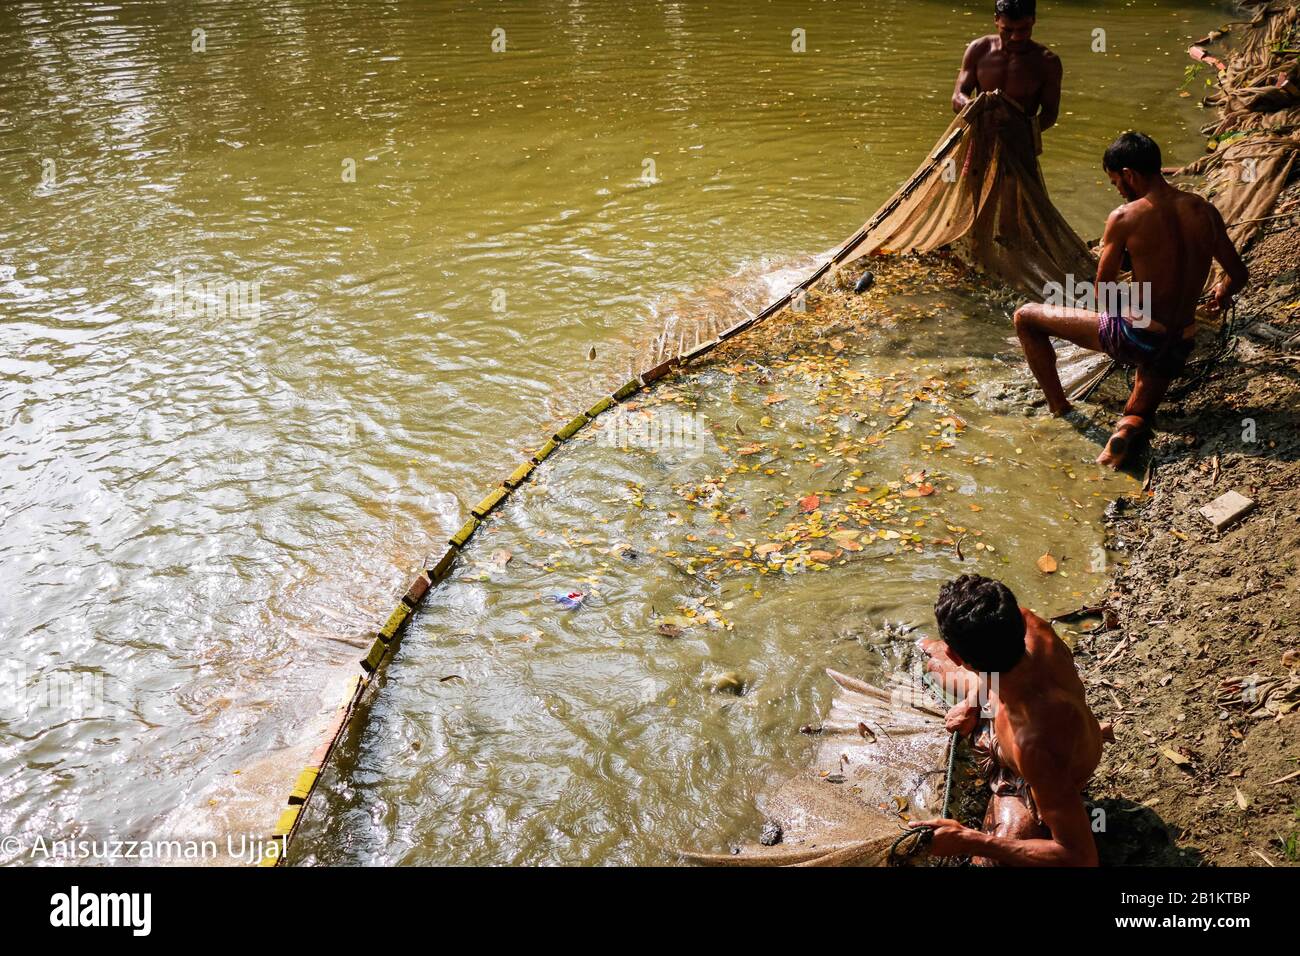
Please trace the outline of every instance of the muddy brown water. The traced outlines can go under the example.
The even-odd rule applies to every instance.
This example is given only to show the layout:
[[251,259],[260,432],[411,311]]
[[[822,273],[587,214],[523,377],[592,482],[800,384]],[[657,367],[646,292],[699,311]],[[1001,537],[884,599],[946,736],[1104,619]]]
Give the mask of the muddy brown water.
[[[199,811],[266,752],[292,742],[304,702],[350,663],[412,569],[456,527],[469,506],[559,419],[624,378],[637,346],[691,290],[816,254],[849,232],[911,171],[950,118],[947,101],[960,50],[987,18],[940,3],[830,3],[792,12],[778,4],[540,4],[508,14],[482,3],[233,3],[193,10],[161,4],[48,2],[0,6],[0,525],[0,622],[6,701],[0,720],[0,825],[14,835],[152,835],[176,811]],[[715,529],[664,518],[679,482],[703,483],[733,452],[713,440],[652,455],[595,445],[563,460],[511,507],[496,536],[513,560],[458,579],[411,631],[363,738],[354,740],[303,838],[303,861],[589,862],[658,860],[673,841],[720,839],[749,825],[757,782],[802,758],[802,742],[786,733],[826,702],[821,667],[869,672],[885,620],[921,621],[935,584],[955,568],[935,550],[888,554],[889,538],[843,566],[776,576],[727,569],[713,595],[675,563]],[[1087,572],[1043,582],[1008,558],[1052,546],[1081,562],[1099,540],[1089,447],[978,398],[1006,333],[1005,318],[927,304],[934,325],[849,350],[872,380],[969,379],[977,393],[949,389],[859,465],[863,486],[883,485],[926,456],[918,443],[948,410],[970,422],[943,462],[944,486],[913,520],[955,522],[963,499],[982,504],[987,558],[1037,605],[1068,604],[1093,585]],[[1047,134],[1046,175],[1054,197],[1084,235],[1095,235],[1114,200],[1097,166],[1101,146],[1121,127],[1147,128],[1175,162],[1200,153],[1195,99],[1177,96],[1185,45],[1221,19],[1213,5],[1076,3],[1043,15],[1040,32],[1067,64],[1063,125]],[[763,431],[760,394],[743,377],[705,371],[680,385],[709,427]],[[807,492],[817,481],[792,448],[778,471],[729,479],[746,501]],[[732,626],[661,637],[656,619],[707,597]],[[809,382],[791,382],[799,397],[769,409],[771,437],[799,435]],[[700,691],[702,679],[738,670],[753,692],[728,701]],[[778,520],[756,505],[731,533],[758,541]],[[545,599],[567,587],[594,594],[573,613]],[[609,554],[616,539],[636,542],[639,563]],[[807,53],[790,51],[794,29],[806,30]],[[506,52],[491,52],[495,27],[505,30]]]
[[[1076,608],[1109,578],[1098,522],[1106,503],[1138,482],[1090,464],[1097,448],[1062,422],[1028,417],[997,383],[1007,379],[1005,316],[972,297],[936,286],[922,294],[892,295],[877,327],[840,333],[802,349],[715,363],[675,379],[602,420],[524,487],[478,537],[462,567],[409,629],[360,739],[351,741],[299,845],[313,863],[671,863],[675,847],[716,848],[757,832],[756,798],[764,787],[806,763],[814,746],[797,728],[817,721],[829,703],[828,666],[881,682],[907,662],[912,643],[931,628],[930,608],[940,582],[969,570],[1002,577],[1028,603],[1046,613]],[[1063,559],[1056,575],[1043,575],[1035,560],[1045,552]]]

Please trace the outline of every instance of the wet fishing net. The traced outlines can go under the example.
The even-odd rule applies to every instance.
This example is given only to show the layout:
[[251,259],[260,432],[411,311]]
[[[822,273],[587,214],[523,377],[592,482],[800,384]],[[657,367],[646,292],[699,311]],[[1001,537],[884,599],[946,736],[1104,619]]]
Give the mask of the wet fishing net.
[[904,863],[923,845],[908,833],[905,820],[943,817],[950,741],[937,704],[916,681],[901,676],[882,689],[828,669],[838,689],[831,710],[820,726],[806,729],[820,740],[811,768],[781,785],[760,803],[767,820],[758,841],[735,846],[730,853],[683,853],[689,861],[714,866],[879,866]]
[[[1047,577],[1025,555],[1090,552],[1101,509],[1127,478],[1074,474],[1093,449],[1074,429],[1050,419],[1023,417],[1017,352],[1005,342],[1005,293],[949,254],[877,259],[870,296],[831,281],[807,294],[802,313],[790,309],[716,347],[706,361],[673,371],[587,422],[488,515],[410,624],[358,746],[364,763],[384,773],[324,789],[329,809],[312,823],[307,838],[319,860],[514,865],[675,863],[684,849],[702,863],[878,864],[887,861],[908,822],[940,816],[948,753],[940,703],[923,690],[898,685],[941,582],[972,569],[999,576],[1037,607],[1070,607],[1107,577],[1086,563]],[[1043,514],[1029,533],[1022,518],[1027,508]]]
[[[470,822],[451,837],[426,846],[387,839],[370,848],[376,859],[427,862],[662,862],[682,851],[701,863],[880,865],[898,856],[905,822],[940,815],[950,747],[940,710],[896,657],[916,636],[878,633],[874,623],[925,620],[939,582],[982,566],[1061,604],[1091,571],[1067,581],[1017,580],[1008,542],[1022,539],[1024,497],[1075,474],[1048,449],[1081,439],[1073,430],[1026,424],[1006,371],[1021,368],[1018,349],[1006,342],[1011,306],[1049,282],[1093,271],[1087,248],[1050,203],[1037,166],[1035,128],[1011,100],[986,93],[962,111],[908,182],[839,250],[756,315],[753,289],[710,295],[681,327],[658,336],[653,365],[554,434],[513,477],[482,501],[426,576],[438,585],[411,626],[406,653],[393,637],[411,612],[399,607],[365,662],[369,673],[400,652],[405,696],[373,714],[363,745],[393,786],[430,799],[386,801],[396,834],[420,834],[449,814]],[[1075,537],[1082,523],[1045,514],[1041,531],[1059,543]],[[754,804],[770,825],[737,852],[721,851],[737,833],[750,838]],[[799,724],[824,712],[809,768]],[[330,794],[333,821],[347,819],[346,795]],[[369,826],[317,846],[371,839]],[[1036,429],[1035,455],[1025,457],[1017,444]],[[835,688],[827,710],[822,670],[829,666]],[[1072,511],[1101,510],[1092,500],[1068,503]],[[422,740],[420,760],[409,759],[412,739]]]
[[977,97],[956,117],[926,161],[908,181],[836,255],[836,261],[844,265],[864,256],[952,249],[964,262],[999,278],[1008,285],[1031,296],[1042,296],[1046,284],[1062,281],[1067,275],[1090,277],[1096,265],[1086,245],[1051,202],[1037,162],[1039,136],[1036,125],[1012,99],[994,92]]
[[994,91],[977,96],[957,115],[918,169],[865,224],[791,290],[754,315],[752,297],[736,289],[718,288],[703,301],[668,310],[668,317],[651,350],[656,362],[687,352],[736,323],[761,321],[790,306],[801,307],[800,297],[830,276],[838,277],[865,257],[922,256],[943,253],[1025,295],[1041,299],[1048,284],[1070,277],[1091,278],[1097,265],[1087,246],[1050,201],[1037,159],[1040,139],[1036,123],[1012,99]]
[[[1300,10],[1291,4],[1260,4],[1250,21],[1232,24],[1201,39],[1189,52],[1193,58],[1216,73],[1217,87],[1204,101],[1205,107],[1218,109],[1218,119],[1204,128],[1212,152],[1178,171],[1181,176],[1204,177],[1203,194],[1217,206],[1239,251],[1243,250],[1267,222],[1281,217],[1270,215],[1292,172],[1300,142]],[[1208,283],[1216,283],[1222,275],[1216,264]]]

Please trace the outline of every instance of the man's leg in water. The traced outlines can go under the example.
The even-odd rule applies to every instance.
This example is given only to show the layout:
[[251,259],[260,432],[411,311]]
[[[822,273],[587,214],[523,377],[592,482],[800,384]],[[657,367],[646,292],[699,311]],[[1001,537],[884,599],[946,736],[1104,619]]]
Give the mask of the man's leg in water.
[[1017,310],[1014,317],[1015,327],[1030,368],[1043,391],[1050,411],[1056,415],[1065,415],[1071,408],[1062,387],[1056,367],[1056,354],[1049,338],[1055,336],[1094,351],[1102,351],[1099,335],[1100,314],[1086,310],[1029,303]]
[[1139,367],[1136,373],[1134,388],[1125,406],[1124,413],[1101,455],[1097,459],[1098,463],[1117,469],[1124,461],[1133,444],[1134,439],[1144,430],[1150,426],[1157,408],[1163,399],[1171,380],[1167,377]]

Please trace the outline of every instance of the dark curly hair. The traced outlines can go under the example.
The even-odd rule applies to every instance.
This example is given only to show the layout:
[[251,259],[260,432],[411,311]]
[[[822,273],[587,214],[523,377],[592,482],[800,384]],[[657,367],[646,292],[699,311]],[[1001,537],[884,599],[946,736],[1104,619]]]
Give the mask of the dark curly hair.
[[995,0],[995,16],[1004,16],[1013,21],[1029,18],[1036,16],[1036,0]]
[[1160,172],[1162,164],[1161,150],[1157,143],[1148,135],[1134,131],[1127,131],[1120,135],[1106,150],[1103,156],[1103,165],[1106,170],[1117,173],[1127,168],[1146,176],[1153,176]]
[[1016,597],[1005,584],[979,575],[967,573],[941,586],[935,612],[941,637],[963,660],[969,667],[979,672],[992,673],[1010,671],[1025,655],[1025,623]]

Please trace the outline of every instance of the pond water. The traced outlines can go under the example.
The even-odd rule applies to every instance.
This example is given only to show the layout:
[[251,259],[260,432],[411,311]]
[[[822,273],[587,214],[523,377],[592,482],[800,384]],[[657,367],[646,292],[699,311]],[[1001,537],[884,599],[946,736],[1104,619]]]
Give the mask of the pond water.
[[[732,274],[756,274],[832,247],[894,190],[950,120],[948,99],[963,44],[989,25],[984,6],[922,1],[818,4],[543,2],[510,12],[484,2],[81,3],[53,0],[0,5],[0,558],[5,710],[0,716],[0,826],[8,833],[145,835],[268,750],[286,742],[323,679],[350,665],[410,574],[490,485],[574,407],[617,385],[672,303]],[[593,453],[567,456],[503,515],[498,534],[515,556],[493,585],[460,578],[407,638],[374,724],[330,788],[337,822],[312,821],[306,860],[662,860],[654,843],[743,825],[755,776],[802,754],[783,732],[825,702],[820,667],[868,668],[869,622],[921,618],[935,583],[954,568],[933,549],[885,560],[874,543],[852,561],[746,588],[754,574],[724,568],[712,609],[734,626],[662,639],[654,619],[704,598],[676,563],[715,528],[664,518],[679,483],[701,484],[732,462],[738,440],[709,438],[677,459]],[[924,465],[916,444],[947,413],[968,421],[922,508],[923,543],[970,523],[1005,557],[1052,543],[1078,557],[1095,536],[1093,484],[1067,509],[1044,483],[1084,450],[1007,410],[978,412],[971,395],[1006,335],[1005,315],[947,331],[947,350],[919,361],[893,337],[844,355],[885,396],[917,394],[914,423],[857,466],[864,488],[902,480],[904,463]],[[1084,236],[1095,236],[1115,200],[1098,167],[1104,143],[1129,125],[1155,134],[1173,163],[1201,153],[1195,97],[1179,97],[1187,43],[1223,19],[1215,4],[1083,2],[1045,10],[1038,33],[1066,62],[1063,123],[1046,135],[1045,173],[1054,198]],[[674,386],[718,435],[737,419],[756,442],[796,436],[816,382],[784,364],[792,395],[761,425],[759,386],[715,369]],[[758,502],[821,488],[792,448],[775,474],[729,476],[726,494],[751,504],[721,541],[762,540],[790,516]],[[724,709],[698,688],[714,669],[741,670],[753,690]],[[605,578],[612,582],[576,612],[559,612],[534,594]],[[1032,491],[1073,515],[1062,538],[1019,503]],[[985,506],[983,525],[958,520],[965,498]],[[624,539],[645,559],[629,565],[608,550]],[[629,507],[629,483],[639,483],[646,507]],[[574,544],[529,533],[567,528]],[[793,30],[806,30],[807,52],[791,52]],[[544,571],[552,549],[573,563]],[[628,700],[654,681],[654,703]],[[864,393],[864,415],[887,420]]]

